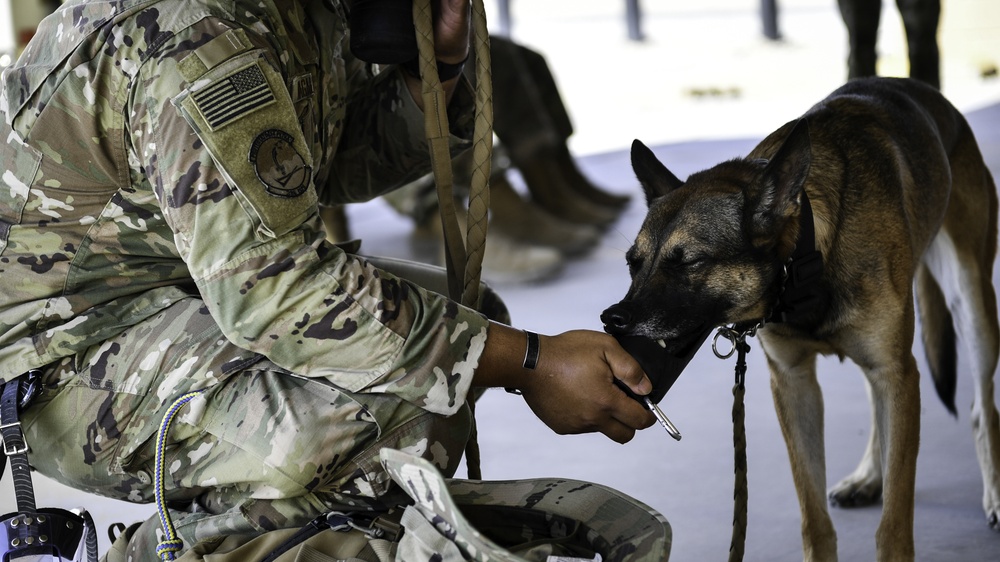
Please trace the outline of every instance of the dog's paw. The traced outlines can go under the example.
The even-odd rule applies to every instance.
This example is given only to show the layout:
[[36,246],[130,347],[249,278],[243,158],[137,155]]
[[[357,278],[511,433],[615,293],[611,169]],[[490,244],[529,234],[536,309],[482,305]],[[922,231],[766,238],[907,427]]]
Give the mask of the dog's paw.
[[828,499],[831,506],[844,508],[869,506],[877,503],[881,500],[882,490],[881,480],[864,482],[859,482],[849,479],[845,479],[831,490],[828,495]]
[[987,520],[990,527],[994,532],[1000,533],[1000,512],[998,512],[998,508],[995,508],[986,512]]

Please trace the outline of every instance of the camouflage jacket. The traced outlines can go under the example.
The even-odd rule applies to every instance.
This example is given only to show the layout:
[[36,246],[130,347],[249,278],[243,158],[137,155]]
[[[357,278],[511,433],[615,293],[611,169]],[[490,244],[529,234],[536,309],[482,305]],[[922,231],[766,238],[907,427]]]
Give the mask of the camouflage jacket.
[[[99,343],[184,298],[202,298],[227,339],[293,372],[325,378],[350,391],[392,392],[432,412],[449,414],[461,405],[485,341],[486,321],[481,315],[397,279],[326,242],[317,204],[367,200],[429,171],[422,115],[393,66],[376,75],[349,53],[345,14],[339,2],[328,0],[82,0],[68,3],[45,20],[16,64],[4,71],[0,98],[0,280],[0,376],[7,379]],[[451,104],[454,151],[465,148],[471,135],[471,94],[466,83]]]

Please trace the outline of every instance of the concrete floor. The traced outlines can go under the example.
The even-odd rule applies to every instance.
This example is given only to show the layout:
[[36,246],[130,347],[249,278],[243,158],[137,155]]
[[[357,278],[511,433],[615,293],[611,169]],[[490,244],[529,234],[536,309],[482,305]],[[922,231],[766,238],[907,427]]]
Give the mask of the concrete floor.
[[[588,1],[513,2],[513,37],[547,54],[577,127],[570,144],[587,174],[604,187],[636,196],[629,208],[592,253],[569,263],[560,277],[542,284],[498,286],[517,326],[549,334],[577,328],[600,329],[599,312],[622,297],[629,283],[623,257],[646,211],[625,150],[634,138],[642,138],[679,177],[748,151],[767,132],[802,112],[844,80],[845,38],[834,0],[791,0],[779,2],[782,42],[763,41],[755,0],[707,0],[697,3],[647,3],[643,44],[626,41],[623,3]],[[481,400],[479,420],[484,476],[489,479],[565,477],[607,484],[647,503],[667,516],[675,532],[671,561],[723,560],[727,558],[732,516],[733,455],[731,421],[733,362],[717,360],[707,346],[700,351],[661,405],[685,437],[677,443],[655,426],[622,447],[600,436],[557,436],[536,420],[520,398],[496,390]],[[982,488],[967,415],[972,393],[969,377],[959,377],[957,421],[945,412],[925,375],[922,388],[921,446],[916,487],[917,559],[923,561],[1000,560],[1000,536],[988,530],[981,508]],[[749,519],[746,561],[800,561],[799,516],[787,459],[770,396],[766,367],[758,345],[751,341],[746,396],[749,485]],[[941,32],[943,90],[968,116],[995,177],[1000,177],[1000,81],[980,78],[981,71],[1000,59],[1000,6],[992,0],[954,0],[946,2]],[[825,358],[819,366],[825,396],[828,479],[832,484],[855,468],[867,439],[870,414],[859,369]],[[351,224],[366,253],[408,256],[410,225],[378,201],[350,208]],[[80,494],[40,477],[36,481],[39,506],[89,508],[102,528],[113,522],[145,519],[154,509]],[[882,510],[878,507],[853,510],[833,509],[841,560],[874,560],[874,532]],[[905,75],[905,53],[894,2],[885,2],[880,45],[882,74]],[[8,476],[0,484],[0,505],[13,506]],[[714,90],[721,95],[697,96],[693,92]],[[921,349],[914,349],[924,373]]]

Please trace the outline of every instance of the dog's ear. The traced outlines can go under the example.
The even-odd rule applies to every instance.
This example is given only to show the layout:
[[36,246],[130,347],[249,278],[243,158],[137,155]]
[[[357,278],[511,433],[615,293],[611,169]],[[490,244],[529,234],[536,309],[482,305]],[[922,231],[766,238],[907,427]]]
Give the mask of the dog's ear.
[[805,119],[800,119],[793,126],[791,131],[775,155],[767,164],[762,174],[762,179],[758,185],[758,192],[754,194],[753,223],[755,228],[762,232],[770,231],[780,222],[794,213],[798,208],[803,187],[809,172],[811,161],[811,151],[808,125]]
[[653,199],[665,195],[684,184],[660,162],[649,148],[636,138],[631,145],[631,160],[633,169],[645,192],[647,205],[651,204]]

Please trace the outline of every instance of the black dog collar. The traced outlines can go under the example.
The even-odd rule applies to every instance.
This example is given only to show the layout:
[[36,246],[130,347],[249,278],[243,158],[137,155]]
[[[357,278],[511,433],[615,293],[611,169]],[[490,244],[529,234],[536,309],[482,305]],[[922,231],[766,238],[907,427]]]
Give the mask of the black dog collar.
[[822,306],[825,300],[825,294],[820,285],[823,273],[823,261],[821,253],[816,249],[814,219],[810,201],[805,190],[801,190],[801,209],[799,219],[799,234],[791,258],[785,266],[785,274],[781,290],[776,304],[770,316],[770,322],[801,322]]

